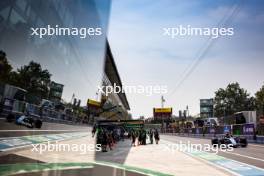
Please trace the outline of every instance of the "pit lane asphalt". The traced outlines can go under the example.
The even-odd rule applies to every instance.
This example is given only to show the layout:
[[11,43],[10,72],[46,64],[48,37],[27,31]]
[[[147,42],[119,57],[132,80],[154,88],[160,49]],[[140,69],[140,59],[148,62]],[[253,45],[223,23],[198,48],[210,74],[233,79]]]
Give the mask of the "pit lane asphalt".
[[[221,156],[234,160],[251,165],[261,168],[264,168],[264,145],[258,144],[250,144],[246,147],[248,148],[233,148],[235,149],[231,152],[225,152],[219,151],[218,155]],[[162,139],[175,143],[180,143],[181,140],[183,144],[184,143],[188,144],[188,140],[191,144],[210,144],[211,146],[211,140],[209,139],[203,139],[197,138],[185,137],[166,135],[161,135],[161,139]]]

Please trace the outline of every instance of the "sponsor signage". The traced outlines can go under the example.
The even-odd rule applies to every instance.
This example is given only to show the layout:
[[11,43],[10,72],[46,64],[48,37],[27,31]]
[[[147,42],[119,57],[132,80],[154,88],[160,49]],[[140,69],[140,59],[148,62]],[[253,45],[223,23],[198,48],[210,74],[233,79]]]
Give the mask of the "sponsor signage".
[[154,118],[158,119],[157,118],[163,119],[161,118],[170,118],[172,114],[172,108],[153,108],[153,114]]
[[89,106],[100,107],[101,105],[101,103],[97,101],[90,99],[89,100],[88,98],[87,103],[88,108]]
[[254,124],[244,124],[243,129],[243,134],[246,135],[254,135],[255,128],[254,130]]
[[172,113],[172,108],[154,108],[154,113]]
[[224,134],[232,132],[231,131],[231,126],[224,126],[223,131]]

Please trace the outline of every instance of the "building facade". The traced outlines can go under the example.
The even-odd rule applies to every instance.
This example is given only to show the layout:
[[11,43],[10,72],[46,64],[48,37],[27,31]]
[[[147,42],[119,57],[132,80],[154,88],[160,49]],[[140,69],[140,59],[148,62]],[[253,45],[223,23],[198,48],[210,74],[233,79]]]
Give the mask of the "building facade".
[[214,101],[211,97],[211,99],[200,99],[200,117],[202,118],[206,118],[213,117],[214,115],[213,108],[214,110]]
[[49,95],[49,99],[54,102],[57,103],[59,103],[61,101],[63,90],[64,85],[62,84],[57,83],[53,81],[52,81],[50,85]]

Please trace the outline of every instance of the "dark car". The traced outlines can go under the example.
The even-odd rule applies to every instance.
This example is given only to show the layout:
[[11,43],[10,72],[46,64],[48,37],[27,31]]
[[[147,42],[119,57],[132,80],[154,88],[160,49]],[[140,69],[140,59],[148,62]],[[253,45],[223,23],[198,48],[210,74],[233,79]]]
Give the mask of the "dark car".
[[29,128],[39,128],[39,130],[42,126],[42,121],[38,119],[34,119],[33,117],[23,115],[19,117],[16,118],[13,114],[9,114],[6,118],[7,122],[11,122],[15,121],[16,124],[19,125],[25,126]]

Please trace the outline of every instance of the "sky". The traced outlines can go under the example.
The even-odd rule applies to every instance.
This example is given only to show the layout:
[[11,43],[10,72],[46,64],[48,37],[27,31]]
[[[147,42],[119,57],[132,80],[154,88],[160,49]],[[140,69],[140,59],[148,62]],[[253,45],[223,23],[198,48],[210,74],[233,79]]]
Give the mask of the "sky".
[[[191,1],[175,0],[165,0],[159,1],[143,0],[113,0],[111,8],[108,36],[109,41],[116,64],[122,81],[124,85],[166,85],[168,89],[168,93],[164,95],[165,101],[165,107],[172,107],[174,115],[178,115],[178,111],[185,109],[188,104],[190,115],[195,115],[199,114],[199,99],[214,97],[214,93],[217,89],[226,87],[230,82],[239,82],[241,87],[245,88],[252,96],[264,83],[264,57],[263,33],[264,29],[264,2],[260,0],[258,1],[243,1],[239,0],[213,1],[189,0]],[[208,36],[178,36],[173,39],[163,35],[163,28],[170,27],[176,27],[180,25],[190,25],[194,27],[230,27],[234,28],[234,36],[223,36],[212,42]],[[131,93],[126,95],[130,104],[133,119],[140,116],[151,117],[153,112],[153,107],[161,107],[161,94],[157,94],[150,96],[139,94]]]

